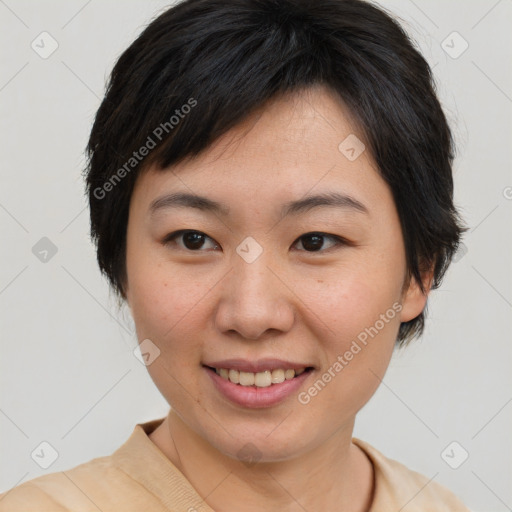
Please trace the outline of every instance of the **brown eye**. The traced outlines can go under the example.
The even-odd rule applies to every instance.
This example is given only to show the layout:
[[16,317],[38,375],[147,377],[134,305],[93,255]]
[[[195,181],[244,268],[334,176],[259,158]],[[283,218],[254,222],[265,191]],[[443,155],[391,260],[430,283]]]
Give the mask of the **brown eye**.
[[[306,252],[323,252],[339,245],[345,245],[344,240],[338,236],[321,233],[314,232],[303,235],[298,239],[298,242],[301,242],[303,247]],[[335,242],[331,246],[325,249],[324,244],[325,239],[329,239]]]
[[[185,250],[199,252],[203,249],[206,241],[210,239],[213,243],[213,239],[212,239],[202,232],[193,230],[180,230],[166,236],[163,243],[167,246],[169,245],[176,244],[181,248]],[[214,244],[214,248],[219,246],[215,243]]]

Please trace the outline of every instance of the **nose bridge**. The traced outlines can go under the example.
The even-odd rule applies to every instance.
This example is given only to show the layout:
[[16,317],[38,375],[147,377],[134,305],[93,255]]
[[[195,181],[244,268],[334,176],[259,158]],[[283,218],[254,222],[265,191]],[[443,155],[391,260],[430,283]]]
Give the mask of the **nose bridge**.
[[272,268],[272,254],[270,250],[264,250],[254,239],[246,240],[237,247],[237,253],[233,255],[233,268],[229,275],[229,284],[225,289],[217,315],[217,327],[224,331],[234,330],[244,337],[250,339],[255,339],[261,336],[265,331],[274,329],[284,331],[288,330],[293,322],[293,308],[289,301],[286,287],[275,274]]
[[249,262],[240,257],[235,258],[233,277],[236,293],[238,297],[237,302],[243,303],[245,299],[255,300],[264,299],[270,299],[274,292],[276,278],[268,266],[270,258],[260,255],[255,261]]
[[248,235],[236,248],[236,254],[233,254],[234,278],[235,282],[238,286],[237,292],[243,292],[243,288],[246,287],[246,295],[260,294],[265,291],[270,292],[275,278],[269,267],[275,259],[269,244],[268,238],[263,243],[260,237],[260,242]]

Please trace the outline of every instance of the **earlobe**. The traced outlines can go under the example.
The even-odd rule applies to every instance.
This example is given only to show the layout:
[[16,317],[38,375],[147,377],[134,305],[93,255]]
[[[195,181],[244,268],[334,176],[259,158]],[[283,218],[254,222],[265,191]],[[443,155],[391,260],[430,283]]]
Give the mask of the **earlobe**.
[[407,285],[404,290],[402,297],[402,301],[401,322],[407,322],[414,319],[422,313],[426,305],[429,294],[431,290],[433,279],[433,271],[422,272],[422,279],[424,290],[423,292],[416,279],[411,276]]

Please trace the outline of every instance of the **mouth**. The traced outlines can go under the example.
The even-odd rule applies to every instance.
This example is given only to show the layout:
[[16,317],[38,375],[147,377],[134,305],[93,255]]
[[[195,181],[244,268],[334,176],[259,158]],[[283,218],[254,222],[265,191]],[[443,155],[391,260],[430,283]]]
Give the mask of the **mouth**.
[[315,370],[315,366],[307,366],[301,363],[293,363],[280,360],[261,360],[257,362],[249,362],[245,360],[231,359],[233,360],[219,361],[201,365],[213,384],[213,388],[224,398],[238,406],[252,409],[276,406],[295,395],[304,386],[306,381]]
[[293,368],[280,368],[268,369],[256,372],[242,371],[236,368],[232,368],[216,367],[203,365],[209,370],[214,372],[223,379],[229,381],[233,384],[245,387],[265,388],[281,384],[286,381],[289,381],[298,377],[304,373],[314,370],[312,366]]

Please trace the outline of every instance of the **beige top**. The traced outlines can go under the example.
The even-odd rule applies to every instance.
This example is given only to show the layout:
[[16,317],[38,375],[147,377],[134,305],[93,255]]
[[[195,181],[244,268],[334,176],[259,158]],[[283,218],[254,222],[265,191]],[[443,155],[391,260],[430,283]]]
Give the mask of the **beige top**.
[[[211,508],[204,502],[187,479],[147,436],[164,420],[162,418],[145,423],[137,424],[128,440],[111,455],[93,459],[66,471],[47,474],[28,481],[0,495],[0,512],[120,512],[214,512]],[[444,487],[409,469],[397,461],[387,458],[370,445],[353,437],[353,442],[365,452],[373,463],[375,478],[375,492],[370,512],[428,512],[470,512],[457,497]]]

